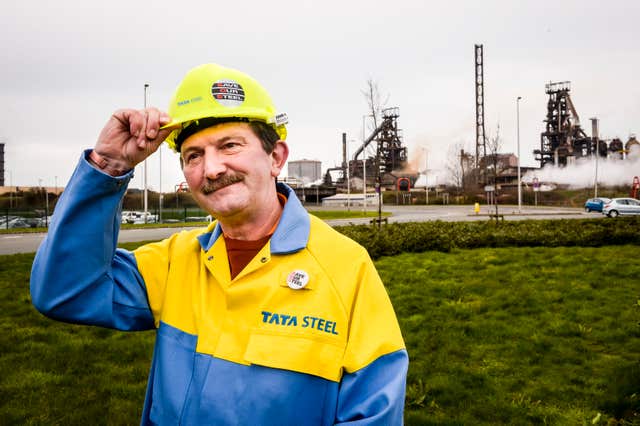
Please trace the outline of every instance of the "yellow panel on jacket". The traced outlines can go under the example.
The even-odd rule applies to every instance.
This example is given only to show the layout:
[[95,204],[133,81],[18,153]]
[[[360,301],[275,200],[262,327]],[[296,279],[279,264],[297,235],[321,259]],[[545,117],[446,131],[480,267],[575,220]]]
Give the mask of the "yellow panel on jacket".
[[[312,216],[309,242],[305,248],[295,253],[272,253],[269,242],[235,279],[231,281],[224,239],[219,237],[206,253],[196,239],[204,230],[182,232],[163,242],[142,247],[134,253],[139,269],[145,281],[156,325],[161,321],[186,332],[198,336],[197,351],[240,364],[253,364],[311,374],[338,382],[344,373],[357,371],[381,356],[405,347],[385,289],[366,251],[359,245],[335,231],[322,221]],[[216,227],[215,222],[205,232],[210,232]]]

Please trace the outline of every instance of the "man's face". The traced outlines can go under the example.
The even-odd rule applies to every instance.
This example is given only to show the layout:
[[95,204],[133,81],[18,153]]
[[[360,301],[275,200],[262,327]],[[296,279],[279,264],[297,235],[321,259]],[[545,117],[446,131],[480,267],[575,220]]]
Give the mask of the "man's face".
[[286,144],[280,140],[271,154],[266,153],[259,138],[255,135],[247,123],[231,122],[207,128],[188,137],[182,145],[181,154],[184,175],[195,199],[201,207],[218,219],[249,220],[254,217],[266,206],[271,206],[276,197],[274,178],[279,174],[288,154]]

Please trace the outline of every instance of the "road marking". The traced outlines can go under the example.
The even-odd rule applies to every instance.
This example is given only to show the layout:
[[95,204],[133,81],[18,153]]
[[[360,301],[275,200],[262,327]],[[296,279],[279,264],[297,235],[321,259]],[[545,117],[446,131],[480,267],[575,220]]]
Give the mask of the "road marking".
[[16,236],[17,235],[13,235],[11,236],[4,236],[3,239],[18,239],[23,237],[18,235]]

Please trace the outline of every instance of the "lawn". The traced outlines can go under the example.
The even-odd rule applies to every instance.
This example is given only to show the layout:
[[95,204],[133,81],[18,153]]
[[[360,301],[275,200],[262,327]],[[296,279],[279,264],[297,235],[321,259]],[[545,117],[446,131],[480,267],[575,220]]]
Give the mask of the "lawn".
[[[401,324],[411,360],[408,381],[406,416],[407,425],[582,424],[606,424],[616,418],[623,424],[640,424],[640,304],[638,245],[594,247],[518,248],[455,250],[449,253],[431,252],[383,257],[375,262],[387,286]],[[153,333],[127,333],[58,323],[44,318],[30,306],[28,280],[32,255],[0,256],[0,424],[111,424],[138,424],[153,345]]]
[[640,305],[640,265],[637,261],[639,246],[610,246],[598,248],[533,248],[460,250],[447,254],[436,252],[382,257],[377,263],[382,278],[387,285],[403,330],[411,361],[408,383],[406,423],[418,425],[433,424],[443,425],[548,424],[572,425],[589,424],[600,415],[600,425],[610,417],[625,419],[625,424],[640,424]]

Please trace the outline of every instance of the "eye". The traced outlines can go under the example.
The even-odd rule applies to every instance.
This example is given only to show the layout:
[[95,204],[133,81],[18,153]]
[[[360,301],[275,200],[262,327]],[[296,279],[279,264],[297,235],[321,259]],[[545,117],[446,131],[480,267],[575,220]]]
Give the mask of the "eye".
[[201,155],[200,153],[192,151],[187,154],[185,158],[185,162],[188,164],[193,162],[198,159]]
[[231,150],[235,148],[240,145],[238,143],[233,141],[230,141],[223,144],[222,147],[223,150]]

